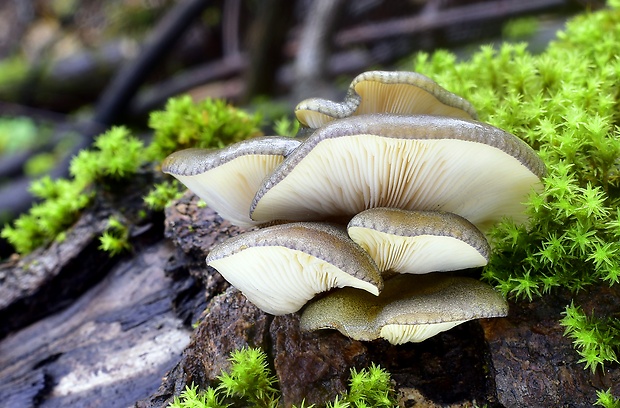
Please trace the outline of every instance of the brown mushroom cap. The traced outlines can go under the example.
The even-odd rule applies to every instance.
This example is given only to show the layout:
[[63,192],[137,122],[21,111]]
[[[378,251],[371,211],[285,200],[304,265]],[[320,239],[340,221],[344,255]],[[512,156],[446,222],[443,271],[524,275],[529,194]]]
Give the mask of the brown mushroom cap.
[[362,212],[354,216],[349,223],[347,228],[349,236],[371,256],[382,273],[387,271],[401,273],[423,274],[431,272],[450,271],[478,267],[486,265],[490,254],[490,247],[484,235],[471,223],[458,215],[450,213],[426,211],[409,211],[391,208],[374,208]]
[[297,311],[310,299],[318,293],[339,287],[349,286],[361,289],[377,296],[383,285],[381,276],[370,256],[352,241],[343,229],[328,224],[314,223],[292,223],[274,226],[241,234],[224,242],[212,250],[207,257],[207,264],[218,270],[223,277],[238,289],[242,291],[251,302],[266,312],[276,315],[291,313]]
[[173,153],[166,158],[162,165],[162,171],[172,175],[180,181],[208,204],[224,218],[237,225],[246,227],[258,224],[249,217],[249,208],[256,192],[266,176],[270,174],[275,167],[280,164],[291,151],[300,145],[300,140],[284,137],[272,136],[274,137],[259,137],[239,142],[222,149],[204,149],[192,148]]
[[471,319],[506,316],[508,310],[507,301],[490,286],[473,278],[447,276],[443,274],[428,274],[426,275],[399,275],[386,281],[384,289],[378,297],[372,296],[365,292],[349,288],[339,289],[309,303],[304,310],[301,319],[301,328],[305,330],[334,329],[356,340],[368,341],[383,338],[394,344],[409,342],[419,342]]
[[349,218],[366,209],[380,207],[451,212],[466,218],[483,231],[503,217],[513,217],[517,223],[524,220],[524,202],[533,187],[540,188],[545,166],[533,149],[513,135],[487,124],[460,119],[426,115],[410,116],[375,114],[342,119],[328,124],[317,130],[285,159],[265,181],[258,191],[251,205],[251,218],[259,222],[277,219],[302,220],[319,220],[337,217]]
[[448,91],[429,78],[419,73],[404,71],[369,71],[359,75],[352,81],[344,101],[339,103],[319,98],[312,98],[300,102],[295,109],[295,114],[302,125],[312,128],[318,128],[331,121],[355,115],[374,113],[385,113],[409,115],[422,114],[438,115],[469,119],[476,119],[477,115],[473,106],[466,100]]

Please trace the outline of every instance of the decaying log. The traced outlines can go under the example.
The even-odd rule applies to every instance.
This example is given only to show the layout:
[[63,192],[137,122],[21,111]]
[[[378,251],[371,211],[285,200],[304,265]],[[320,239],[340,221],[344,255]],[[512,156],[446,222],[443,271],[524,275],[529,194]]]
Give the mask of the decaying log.
[[[229,364],[222,356],[241,346],[261,346],[274,361],[274,368],[279,379],[284,406],[298,405],[303,398],[306,403],[322,403],[346,389],[349,369],[366,367],[372,362],[379,364],[391,373],[401,406],[458,407],[477,405],[500,406],[577,407],[593,406],[597,390],[610,388],[613,394],[620,394],[620,366],[610,366],[604,375],[591,376],[578,361],[579,357],[559,325],[560,312],[569,301],[569,294],[550,296],[528,303],[512,303],[508,318],[480,320],[466,323],[421,343],[393,346],[384,341],[362,342],[351,340],[333,331],[310,333],[300,331],[297,314],[272,318],[254,307],[234,288],[230,287],[223,293],[210,299],[205,315],[182,359],[164,380],[159,390],[149,398],[138,403],[137,407],[163,407],[191,381],[202,386],[211,384],[217,374]],[[222,278],[212,269],[199,266],[212,245],[243,231],[220,219],[207,208],[197,208],[195,198],[186,195],[177,206],[168,209],[166,232],[188,257],[199,256],[197,277],[209,284]],[[620,296],[608,288],[601,288],[598,295],[591,298],[589,305],[599,304],[598,310],[604,313],[618,308]],[[210,288],[220,292],[225,286],[210,284]]]
[[[620,366],[612,364],[594,375],[584,368],[558,321],[570,297],[568,293],[557,293],[532,302],[511,303],[509,317],[466,323],[421,343],[393,346],[384,341],[362,342],[351,340],[334,331],[301,332],[298,314],[275,317],[266,314],[251,304],[213,269],[205,266],[204,257],[215,244],[244,231],[219,218],[211,209],[199,205],[196,196],[188,194],[167,210],[165,226],[166,241],[160,241],[161,232],[135,246],[133,255],[123,258],[103,272],[101,280],[63,309],[6,336],[0,343],[0,397],[11,406],[70,407],[125,407],[134,403],[138,407],[164,407],[190,383],[206,388],[229,364],[227,357],[230,352],[244,346],[262,347],[268,355],[279,381],[284,405],[325,402],[346,389],[350,368],[361,369],[375,362],[390,371],[401,406],[463,407],[475,404],[490,406],[584,407],[593,405],[597,390],[611,389],[612,394],[620,395]],[[604,315],[619,310],[620,288],[595,287],[576,299],[588,312],[593,309]],[[69,233],[65,246],[87,235]],[[77,230],[89,223],[87,216],[73,227]],[[201,322],[191,334],[189,323]]]
[[183,324],[173,309],[172,299],[176,298],[178,289],[171,278],[164,275],[164,265],[174,250],[169,244],[162,242],[137,252],[134,257],[116,265],[104,279],[65,309],[6,337],[0,344],[0,394],[5,407],[126,407],[156,390],[163,376],[176,362],[189,340],[189,331]]
[[15,330],[32,323],[66,306],[86,289],[102,278],[112,261],[107,254],[96,250],[99,244],[98,237],[106,229],[109,211],[96,215],[92,212],[86,213],[68,233],[66,239],[61,242],[53,242],[48,249],[40,248],[28,256],[17,261],[0,264],[0,339]]

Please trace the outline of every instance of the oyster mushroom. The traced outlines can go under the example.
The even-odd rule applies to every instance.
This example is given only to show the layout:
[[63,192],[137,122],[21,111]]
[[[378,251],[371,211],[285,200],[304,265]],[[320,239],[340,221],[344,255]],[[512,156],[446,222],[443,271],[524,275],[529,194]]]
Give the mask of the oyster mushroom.
[[284,137],[272,136],[274,137],[258,137],[239,142],[222,149],[206,149],[192,148],[173,153],[166,158],[162,165],[162,171],[175,177],[202,199],[223,217],[232,223],[244,227],[254,226],[258,224],[249,217],[249,208],[255,194],[265,177],[294,149],[299,146],[301,140]]
[[473,278],[448,276],[441,274],[428,274],[426,275],[399,275],[386,281],[384,289],[378,297],[370,295],[366,292],[348,288],[336,290],[322,298],[310,302],[305,308],[301,317],[301,328],[305,330],[334,329],[353,339],[367,341],[383,338],[393,344],[401,344],[407,342],[420,342],[441,332],[473,319],[507,316],[507,301],[490,286]]
[[350,221],[347,228],[349,236],[371,256],[382,273],[388,271],[398,273],[424,274],[429,272],[450,271],[485,266],[489,260],[490,248],[485,236],[471,223],[458,215],[450,213],[425,211],[409,211],[391,208],[374,208],[362,212],[354,216]]
[[224,278],[243,293],[249,301],[268,313],[279,315],[295,312],[318,293],[334,288],[348,286],[357,288],[376,296],[382,288],[383,283],[380,274],[370,256],[352,241],[343,229],[328,224],[314,223],[290,223],[265,228],[245,233],[229,239],[212,250],[207,257],[207,264],[217,269]]
[[332,122],[318,129],[285,159],[263,183],[252,202],[250,214],[252,219],[259,222],[281,219],[300,221],[339,218],[350,219],[353,215],[370,208],[380,207],[451,212],[464,217],[483,231],[503,217],[512,217],[517,223],[525,220],[523,202],[533,188],[540,188],[545,169],[543,162],[527,144],[513,135],[487,124],[455,118],[426,115],[410,116],[375,114],[347,118]]
[[307,99],[299,103],[295,110],[296,117],[302,125],[312,128],[318,128],[331,121],[355,115],[374,113],[385,113],[409,115],[424,114],[438,115],[469,119],[476,119],[477,115],[474,107],[466,100],[448,91],[429,78],[419,73],[403,71],[369,71],[359,75],[352,81],[344,101],[340,103],[318,98]]

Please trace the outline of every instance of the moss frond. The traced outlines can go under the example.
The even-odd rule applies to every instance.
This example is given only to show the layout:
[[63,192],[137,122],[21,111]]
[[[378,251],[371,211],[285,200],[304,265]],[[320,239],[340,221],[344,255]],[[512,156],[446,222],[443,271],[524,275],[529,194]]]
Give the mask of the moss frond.
[[220,100],[214,99],[208,99],[195,103],[190,96],[186,95],[169,99],[164,110],[152,112],[149,121],[149,125],[154,131],[153,141],[148,149],[148,155],[151,160],[159,161],[176,150],[192,147],[207,148],[211,147],[220,148],[231,143],[251,137],[260,135],[259,126],[262,118],[258,115],[251,115]]
[[174,200],[179,199],[182,195],[184,190],[176,179],[156,184],[152,190],[144,198],[144,204],[150,209],[157,211],[161,211]]
[[[280,395],[277,385],[277,380],[269,368],[266,354],[258,348],[243,348],[232,352],[229,360],[232,364],[229,370],[216,377],[220,384],[216,387],[209,387],[203,391],[199,391],[196,385],[187,386],[179,397],[175,397],[169,408],[217,408],[231,406],[278,407]],[[351,369],[350,391],[339,396],[326,405],[331,408],[396,407],[397,403],[394,397],[389,373],[380,367],[373,364],[370,368],[359,370]],[[306,407],[305,402],[301,401],[300,408]]]
[[572,304],[566,308],[563,319],[559,322],[565,329],[565,335],[571,338],[577,350],[581,356],[580,362],[585,363],[585,369],[590,368],[593,373],[599,366],[602,368],[604,364],[613,362],[618,363],[618,354],[620,351],[620,320],[610,317],[603,318],[592,316],[587,316],[580,307]]
[[[14,221],[13,225],[5,225],[0,234],[4,238],[8,240],[20,254],[26,254],[38,247],[49,243],[61,236],[63,232],[77,220],[81,211],[90,204],[95,193],[94,185],[103,181],[124,179],[136,173],[145,159],[143,143],[131,135],[125,127],[115,127],[96,138],[93,150],[84,150],[72,159],[70,166],[71,179],[60,179],[54,180],[46,176],[32,183],[30,189],[33,195],[41,201],[33,206],[28,213],[23,214]],[[112,237],[108,234],[103,237],[102,245],[112,248],[109,244]]]

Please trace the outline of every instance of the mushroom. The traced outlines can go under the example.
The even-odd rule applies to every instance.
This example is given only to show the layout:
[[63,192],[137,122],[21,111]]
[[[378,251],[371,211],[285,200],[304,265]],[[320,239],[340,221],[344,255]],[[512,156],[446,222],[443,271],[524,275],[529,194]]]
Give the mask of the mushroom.
[[378,295],[383,285],[381,276],[370,256],[351,240],[343,229],[332,225],[319,223],[291,223],[278,225],[248,232],[229,239],[212,250],[207,257],[207,264],[217,269],[224,278],[238,289],[242,291],[249,301],[268,313],[279,315],[295,312],[318,293],[338,287],[351,286],[368,292],[373,295]]
[[284,137],[272,136],[274,137],[258,137],[239,142],[222,149],[206,149],[192,148],[173,153],[166,158],[162,165],[162,171],[172,175],[179,180],[222,216],[234,224],[244,227],[254,226],[258,224],[249,217],[249,208],[255,194],[265,177],[271,173],[273,169],[283,161],[285,156],[301,144],[301,140]]
[[372,296],[365,292],[349,288],[336,290],[322,298],[313,301],[306,306],[301,317],[301,328],[305,330],[334,329],[356,340],[368,341],[383,338],[393,344],[401,344],[407,342],[419,342],[471,319],[507,316],[508,307],[506,301],[490,286],[473,278],[450,276],[443,274],[428,274],[426,275],[399,275],[386,281],[384,289],[378,297]]
[[391,208],[374,208],[362,212],[354,216],[350,221],[347,228],[349,236],[371,256],[382,273],[387,272],[421,274],[433,272],[458,270],[483,266],[487,264],[490,253],[490,247],[485,237],[475,226],[465,219],[455,214],[442,212],[422,211],[409,211]]
[[440,115],[468,119],[476,119],[477,115],[474,107],[466,100],[448,91],[429,78],[419,73],[404,71],[389,72],[385,71],[369,71],[359,75],[352,81],[344,101],[340,103],[318,98],[307,99],[299,103],[295,110],[295,114],[302,125],[312,128],[317,128],[331,121],[351,116],[372,113],[386,113],[410,115],[423,114]]
[[543,162],[527,144],[513,135],[487,124],[461,119],[428,115],[407,116],[382,114],[372,114],[340,119],[318,129],[285,159],[259,189],[251,205],[251,218],[258,222],[280,219],[300,221],[330,219],[336,217],[350,218],[363,210],[380,207],[451,212],[462,216],[484,231],[501,218],[512,216],[517,223],[526,220],[523,202],[533,188],[540,189],[545,169]]

